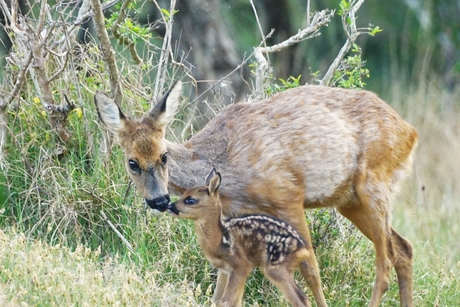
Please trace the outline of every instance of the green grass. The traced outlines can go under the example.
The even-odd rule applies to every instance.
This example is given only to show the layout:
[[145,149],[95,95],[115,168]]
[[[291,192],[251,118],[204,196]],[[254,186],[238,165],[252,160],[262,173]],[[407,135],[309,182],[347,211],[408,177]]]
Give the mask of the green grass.
[[[1,162],[0,183],[0,238],[0,306],[11,306],[196,306],[209,305],[216,274],[204,258],[197,244],[191,223],[164,215],[155,215],[147,209],[134,187],[130,186],[123,162],[123,153],[116,145],[109,156],[101,152],[101,132],[90,93],[82,95],[83,118],[74,113],[69,121],[73,139],[67,144],[62,144],[54,138],[46,118],[39,112],[32,95],[23,94],[20,107],[8,113],[11,132],[7,145],[6,159]],[[414,245],[414,306],[457,306],[460,301],[460,225],[460,158],[460,137],[459,106],[452,103],[460,100],[460,92],[448,92],[435,82],[412,88],[393,87],[386,98],[400,114],[417,128],[420,139],[413,174],[404,184],[394,206],[393,226]],[[310,211],[307,215],[312,224],[325,295],[330,306],[366,306],[372,291],[375,271],[373,245],[339,218],[343,231],[339,231],[331,211]],[[287,302],[273,286],[257,271],[248,278],[245,297],[245,306],[288,306]],[[398,287],[393,273],[391,287],[380,306],[399,306]],[[146,107],[134,99],[127,99],[125,107],[132,114]],[[108,220],[134,248],[131,252],[110,226]],[[313,301],[312,296],[298,273],[296,278]]]

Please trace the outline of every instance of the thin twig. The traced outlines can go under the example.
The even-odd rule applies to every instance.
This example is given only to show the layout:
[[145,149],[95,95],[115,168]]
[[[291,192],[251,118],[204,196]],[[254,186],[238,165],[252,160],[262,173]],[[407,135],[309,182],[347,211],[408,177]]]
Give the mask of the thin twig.
[[[91,9],[91,0],[84,0],[81,6],[77,17],[74,22],[67,24],[70,25],[69,30],[71,34],[70,41],[76,41],[76,36],[81,26],[89,21],[94,15],[93,11],[89,9]],[[107,2],[102,5],[102,11],[104,11],[120,2],[122,0],[113,0],[108,2]],[[63,36],[60,40],[56,41],[55,45],[60,45],[67,38]]]
[[[70,26],[70,28],[68,31],[68,35],[64,36],[58,43],[57,41],[57,45],[59,45],[65,41],[70,41],[75,42],[79,30],[81,26],[80,22],[84,19],[85,14],[89,13],[91,9],[91,0],[83,0],[80,7],[78,11],[78,16],[77,14],[76,22]],[[64,48],[68,45],[67,44],[63,44],[61,48]],[[64,23],[63,22],[64,26],[68,26]],[[61,49],[61,53],[63,50]]]
[[162,11],[157,1],[153,1],[157,7],[160,12],[166,28],[165,34],[161,51],[160,58],[158,65],[157,74],[154,87],[152,105],[159,99],[161,93],[164,86],[165,80],[167,73],[167,69],[169,57],[171,46],[172,30],[173,26],[174,10],[176,4],[176,0],[171,0],[169,12],[168,21]]
[[[255,6],[253,2],[253,0],[250,0],[251,5],[254,12],[254,13],[259,30],[262,38],[264,37],[264,33],[262,29],[262,28],[257,11]],[[264,41],[264,45],[266,48],[265,39]],[[271,30],[274,31],[274,29]]]
[[101,210],[100,212],[104,220],[105,220],[115,233],[122,241],[127,247],[130,252],[136,255],[137,255],[134,251],[133,247],[132,246],[129,242],[116,228],[113,224],[108,218],[105,213]]
[[[242,68],[249,60],[250,59],[254,56],[256,48],[249,56],[245,59],[234,69],[226,75],[212,85],[210,86],[197,97],[186,105],[183,107],[186,108],[192,105],[208,92],[221,83],[229,77],[235,72]],[[265,43],[267,39],[271,37],[274,32],[273,28],[263,39],[259,45],[260,46]]]
[[0,109],[6,108],[6,106],[10,104],[12,100],[16,97],[23,85],[25,80],[26,72],[28,69],[33,57],[31,52],[29,52],[28,56],[25,62],[20,70],[13,88],[7,98],[3,99],[0,102]]
[[[73,24],[76,25],[81,25],[86,23],[95,15],[94,11],[90,11],[86,13],[85,13],[80,16],[77,17],[77,21],[76,19]],[[102,6],[102,11],[104,11],[114,6],[119,2],[123,0],[112,0],[107,2]]]

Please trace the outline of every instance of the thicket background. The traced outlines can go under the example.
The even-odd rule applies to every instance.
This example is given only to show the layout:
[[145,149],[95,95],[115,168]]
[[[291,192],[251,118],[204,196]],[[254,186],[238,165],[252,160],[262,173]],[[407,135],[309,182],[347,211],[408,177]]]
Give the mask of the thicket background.
[[[120,149],[111,143],[97,117],[93,102],[94,91],[101,89],[117,96],[123,109],[132,116],[139,116],[150,108],[152,99],[166,90],[172,81],[180,78],[187,84],[180,113],[169,131],[169,138],[180,141],[196,132],[226,104],[250,97],[255,91],[255,73],[259,64],[253,57],[246,61],[263,39],[250,0],[178,0],[172,13],[169,1],[103,1],[105,24],[114,52],[118,82],[113,82],[113,74],[97,37],[91,13],[79,20],[82,7],[99,1],[1,1],[0,86],[0,306],[182,306],[208,305],[215,274],[200,252],[190,223],[151,213],[128,180]],[[378,26],[382,31],[373,36],[363,34],[356,39],[357,46],[346,55],[362,57],[344,71],[358,74],[339,76],[354,84],[376,92],[418,130],[420,139],[412,176],[406,181],[394,205],[393,226],[414,244],[414,298],[416,306],[457,306],[460,301],[460,158],[460,86],[460,2],[452,0],[365,1],[356,14],[358,27]],[[332,0],[322,1],[268,0],[254,2],[264,35],[275,29],[273,35],[265,41],[268,46],[282,42],[307,26],[306,9],[309,2],[312,10],[337,9],[328,26],[320,29],[321,35],[301,42],[270,56],[271,71],[265,77],[266,93],[321,80],[346,40],[338,9],[348,1]],[[311,226],[326,297],[330,306],[365,306],[369,300],[374,279],[373,247],[349,223],[337,217],[334,211],[306,211]],[[287,304],[274,287],[257,272],[248,281],[245,301],[248,306],[283,306]],[[397,285],[394,281],[381,306],[398,306]],[[113,28],[125,3],[129,6],[126,16],[121,16],[118,30]],[[8,17],[15,2],[19,8],[17,16]]]

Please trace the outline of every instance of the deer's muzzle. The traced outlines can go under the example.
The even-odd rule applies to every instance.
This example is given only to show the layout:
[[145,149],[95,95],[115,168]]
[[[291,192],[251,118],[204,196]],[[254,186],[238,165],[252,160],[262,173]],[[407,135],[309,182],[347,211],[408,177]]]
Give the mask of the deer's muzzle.
[[162,212],[166,211],[168,205],[170,201],[170,198],[168,194],[165,195],[151,200],[149,199],[145,199],[146,202],[148,206],[154,210],[156,210]]

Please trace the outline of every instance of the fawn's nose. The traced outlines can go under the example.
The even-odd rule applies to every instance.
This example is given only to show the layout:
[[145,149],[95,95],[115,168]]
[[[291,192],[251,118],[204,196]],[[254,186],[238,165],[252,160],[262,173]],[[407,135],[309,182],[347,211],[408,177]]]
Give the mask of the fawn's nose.
[[168,205],[170,201],[170,198],[168,194],[161,196],[154,199],[145,199],[146,202],[148,206],[152,209],[157,211],[162,212],[166,211]]
[[180,211],[178,210],[176,206],[176,202],[172,202],[174,203],[170,203],[167,207],[168,212],[172,213],[176,215],[179,215]]

